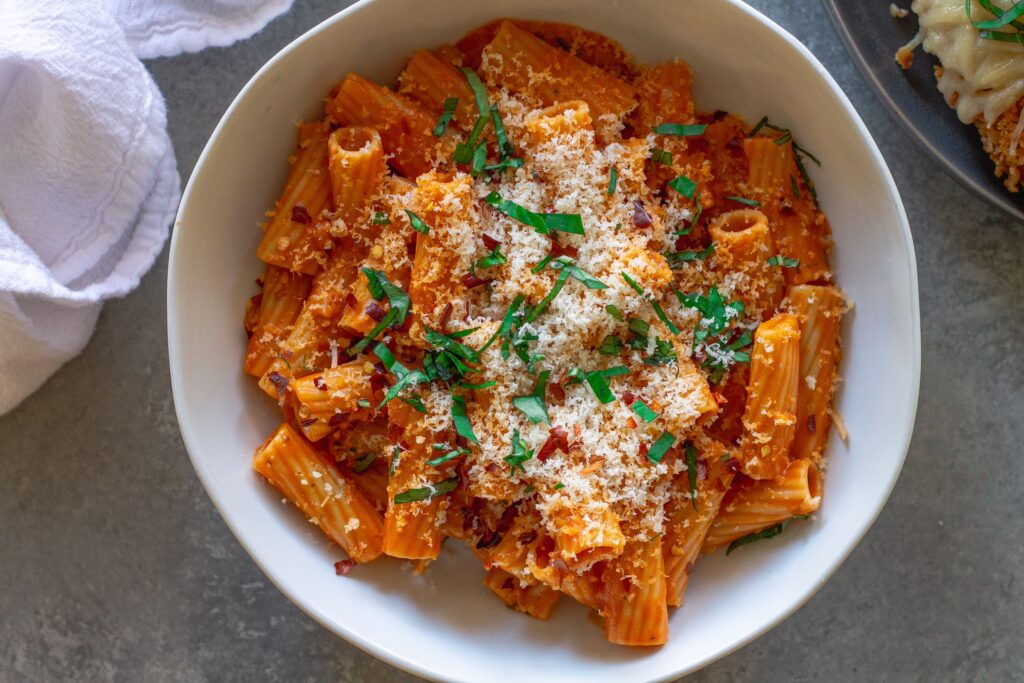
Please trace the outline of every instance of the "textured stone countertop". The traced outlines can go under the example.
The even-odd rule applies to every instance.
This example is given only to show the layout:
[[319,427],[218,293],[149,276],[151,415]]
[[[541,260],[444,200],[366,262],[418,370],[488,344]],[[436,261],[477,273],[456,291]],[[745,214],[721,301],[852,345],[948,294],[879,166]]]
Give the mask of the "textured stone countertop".
[[[413,678],[361,652],[309,619],[274,588],[236,542],[199,484],[178,434],[170,391],[165,328],[166,249],[137,291],[106,306],[89,347],[0,422],[0,681],[409,681]],[[691,677],[695,681],[1024,680],[1024,353],[1024,228],[956,184],[906,136],[873,96],[845,52],[818,1],[757,0],[752,3],[801,39],[838,80],[872,131],[898,183],[913,228],[919,266],[923,336],[921,399],[912,446],[901,479],[876,524],[833,578],[805,607],[767,635]],[[185,181],[214,126],[238,90],[266,60],[295,37],[349,3],[336,0],[297,0],[293,9],[256,36],[232,47],[148,63],[168,102],[170,130]]]

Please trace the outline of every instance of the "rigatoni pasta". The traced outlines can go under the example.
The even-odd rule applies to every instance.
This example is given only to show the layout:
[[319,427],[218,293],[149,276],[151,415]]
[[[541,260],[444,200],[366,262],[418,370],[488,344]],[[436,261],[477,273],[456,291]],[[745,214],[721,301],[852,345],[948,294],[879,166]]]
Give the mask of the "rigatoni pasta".
[[323,120],[303,124],[292,169],[258,250],[266,270],[244,316],[249,342],[243,368],[281,408],[284,421],[255,454],[253,467],[358,563],[385,553],[425,572],[450,538],[466,542],[485,566],[482,583],[511,609],[546,620],[564,593],[594,611],[611,643],[652,647],[667,641],[671,608],[680,607],[702,553],[777,535],[794,519],[805,519],[819,507],[846,301],[829,268],[830,232],[806,167],[817,160],[796,144],[791,131],[764,120],[752,126],[731,114],[698,110],[689,90],[695,77],[683,61],[638,68],[612,40],[563,24],[501,19],[479,28],[454,45],[413,53],[394,89],[348,73],[327,97]]

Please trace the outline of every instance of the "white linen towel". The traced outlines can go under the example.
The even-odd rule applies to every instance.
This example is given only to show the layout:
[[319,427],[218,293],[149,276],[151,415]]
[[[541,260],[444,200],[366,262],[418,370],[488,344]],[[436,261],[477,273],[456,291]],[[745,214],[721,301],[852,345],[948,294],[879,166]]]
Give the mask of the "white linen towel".
[[0,0],[0,415],[10,410],[85,346],[92,333],[103,300],[130,292],[152,265],[164,243],[180,197],[180,182],[173,149],[166,128],[166,108],[161,94],[140,59],[229,44],[253,34],[291,5],[291,0]]

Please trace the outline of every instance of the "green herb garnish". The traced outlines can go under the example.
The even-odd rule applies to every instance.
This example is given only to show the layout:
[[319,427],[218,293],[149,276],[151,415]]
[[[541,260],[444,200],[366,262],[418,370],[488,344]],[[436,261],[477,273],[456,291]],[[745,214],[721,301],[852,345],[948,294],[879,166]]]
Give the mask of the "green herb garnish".
[[577,214],[543,213],[533,212],[510,200],[504,199],[496,192],[491,191],[485,198],[485,202],[507,216],[519,222],[534,228],[539,234],[548,234],[553,231],[557,231],[575,234],[584,234],[581,216]]
[[672,166],[672,154],[664,149],[658,148],[653,148],[651,151],[650,158],[653,162],[668,166]]
[[668,183],[669,187],[689,199],[693,199],[696,193],[698,186],[696,182],[685,176],[680,175]]
[[368,281],[368,288],[372,296],[378,301],[385,297],[389,300],[391,310],[397,310],[396,322],[402,323],[408,314],[411,304],[410,296],[396,285],[390,282],[385,273],[365,266],[362,270]]
[[660,463],[664,456],[676,441],[676,437],[667,431],[663,431],[650,448],[647,454],[648,459],[655,463]]
[[387,225],[391,223],[389,215],[383,211],[375,211],[371,220],[371,225]]
[[443,455],[426,461],[427,465],[434,467],[458,458],[471,452],[467,449],[461,448],[457,448],[447,452]]
[[792,258],[776,255],[767,259],[767,263],[769,266],[789,268],[800,268],[800,260],[797,258]]
[[622,322],[625,320],[624,316],[620,309],[613,304],[609,304],[604,307],[611,317],[612,317],[616,320]]
[[607,355],[618,355],[621,351],[623,345],[621,339],[614,335],[607,335],[603,340],[597,350],[602,354]]
[[662,135],[685,136],[698,136],[704,133],[708,126],[706,125],[697,125],[673,123],[665,123],[654,126],[652,130],[655,134]]
[[442,481],[435,484],[430,484],[424,487],[410,489],[402,492],[395,495],[393,500],[395,504],[400,504],[424,501],[428,501],[433,498],[439,496],[452,492],[458,487],[459,479],[457,476]]
[[659,414],[654,411],[641,400],[637,399],[630,407],[634,412],[646,422],[651,422],[657,418]]
[[453,117],[459,102],[458,98],[447,98],[444,103],[442,114],[432,132],[434,136],[439,137],[443,135],[449,123]]
[[738,548],[759,540],[772,538],[782,533],[793,520],[805,520],[809,518],[808,515],[795,515],[779,523],[760,531],[746,535],[732,542],[727,548],[726,556]]
[[678,270],[682,268],[684,263],[706,260],[715,250],[715,243],[713,242],[705,248],[698,251],[690,250],[675,252],[665,252],[664,255],[670,267],[674,270]]
[[358,474],[364,473],[366,471],[370,468],[376,459],[376,454],[371,452],[356,460],[353,465],[353,471]]
[[465,397],[452,395],[452,412],[453,420],[457,433],[465,438],[472,443],[479,445],[479,441],[473,431],[471,422],[468,418]]
[[536,424],[543,421],[549,422],[546,403],[546,389],[550,371],[546,370],[538,374],[532,394],[528,396],[517,396],[512,399],[513,405],[523,413],[531,423]]
[[510,466],[510,473],[515,473],[517,469],[524,471],[523,463],[529,460],[534,456],[534,449],[527,449],[520,439],[520,435],[518,430],[514,430],[512,440],[512,454],[503,458]]
[[691,442],[687,442],[684,448],[685,459],[687,471],[687,475],[689,487],[690,497],[694,511],[697,507],[696,501],[697,495],[697,451]]
[[735,201],[752,207],[760,207],[761,203],[759,201],[743,197],[737,196],[724,196],[724,199]]
[[405,211],[409,218],[411,226],[414,230],[425,235],[430,233],[430,226],[426,224],[423,220],[410,210],[406,209]]
[[607,195],[611,195],[615,194],[617,185],[618,177],[618,171],[617,167],[613,166],[610,169],[610,174],[609,183],[607,191]]

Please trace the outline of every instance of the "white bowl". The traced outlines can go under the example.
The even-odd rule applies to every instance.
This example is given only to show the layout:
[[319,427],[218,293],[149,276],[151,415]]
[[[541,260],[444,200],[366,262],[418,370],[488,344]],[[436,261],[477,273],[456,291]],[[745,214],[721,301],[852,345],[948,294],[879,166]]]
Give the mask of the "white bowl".
[[[799,42],[765,17],[738,1],[631,0],[627,2],[570,0],[507,0],[501,4],[466,0],[372,0],[351,7],[306,33],[269,61],[244,88],[223,117],[198,162],[181,202],[172,244],[168,286],[169,355],[176,410],[185,443],[204,486],[237,538],[272,581],[308,614],[349,641],[396,666],[430,678],[473,681],[649,680],[670,678],[694,670],[751,641],[797,609],[828,579],[877,517],[901,470],[915,418],[920,364],[917,276],[911,235],[895,184],[866,128],[834,80]],[[425,577],[415,577],[396,561],[380,560],[339,579],[331,564],[343,555],[249,469],[252,452],[277,422],[278,410],[240,370],[245,344],[240,318],[261,268],[255,257],[259,222],[281,188],[299,119],[321,116],[323,97],[349,70],[391,84],[411,51],[455,40],[467,30],[501,15],[575,23],[611,36],[644,64],[681,57],[694,69],[696,102],[704,110],[727,109],[755,121],[764,114],[794,129],[801,144],[821,157],[824,167],[811,169],[835,234],[835,275],[857,306],[844,325],[844,378],[836,403],[850,433],[848,444],[833,436],[824,502],[812,523],[798,525],[776,540],[700,560],[683,608],[672,612],[669,644],[657,650],[629,649],[608,644],[579,607],[565,599],[549,622],[539,622],[506,609],[481,584],[483,569],[459,543],[450,543]]]

